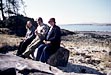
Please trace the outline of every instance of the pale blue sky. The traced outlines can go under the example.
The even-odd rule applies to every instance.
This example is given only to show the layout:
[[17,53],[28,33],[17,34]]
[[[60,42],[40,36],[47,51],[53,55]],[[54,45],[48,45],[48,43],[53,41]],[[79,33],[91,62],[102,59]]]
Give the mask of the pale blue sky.
[[111,0],[24,0],[26,5],[27,5],[26,10],[27,16],[30,17],[31,17],[35,19],[41,16],[46,24],[49,19],[49,18],[54,17],[56,18],[57,24],[66,24],[83,23],[111,23]]

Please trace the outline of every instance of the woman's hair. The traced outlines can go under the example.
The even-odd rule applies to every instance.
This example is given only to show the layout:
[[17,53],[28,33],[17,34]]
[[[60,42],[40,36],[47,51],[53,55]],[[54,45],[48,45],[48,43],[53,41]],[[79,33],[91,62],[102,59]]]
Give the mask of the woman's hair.
[[40,16],[38,19],[38,21],[44,22],[43,21],[43,20]]
[[29,28],[28,24],[32,24],[31,21],[27,21],[26,25],[26,29],[30,29]]

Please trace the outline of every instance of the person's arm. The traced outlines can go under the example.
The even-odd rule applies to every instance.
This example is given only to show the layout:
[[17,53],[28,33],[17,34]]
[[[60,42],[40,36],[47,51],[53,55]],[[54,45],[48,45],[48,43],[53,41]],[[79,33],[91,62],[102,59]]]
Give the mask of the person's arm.
[[43,28],[41,32],[42,35],[46,35],[47,31],[48,33],[49,27],[45,25],[44,27],[43,25]]
[[25,40],[28,38],[28,28],[25,35],[26,36],[22,39]]
[[61,35],[60,28],[55,28],[54,32],[54,36],[50,38],[49,37],[49,41],[53,42],[54,40],[55,42],[59,40],[57,39],[59,39]]
[[33,27],[30,31],[32,32],[29,34],[27,39],[33,38],[35,35],[35,28]]
[[50,41],[43,40],[44,43],[46,44],[50,44],[52,42]]
[[45,43],[57,42],[58,40],[58,38],[59,40],[61,36],[61,32],[59,27],[57,28],[55,28],[54,32],[54,36],[45,41]]
[[34,32],[36,36],[38,33],[37,28]]
[[54,36],[47,40],[42,41],[46,44],[50,44],[52,42],[57,42],[60,37],[59,34],[60,34],[59,31],[55,30],[54,31]]

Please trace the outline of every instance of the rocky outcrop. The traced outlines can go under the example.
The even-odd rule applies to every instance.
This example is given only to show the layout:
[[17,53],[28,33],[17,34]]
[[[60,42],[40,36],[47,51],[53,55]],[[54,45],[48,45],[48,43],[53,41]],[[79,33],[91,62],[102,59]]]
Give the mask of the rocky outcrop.
[[26,34],[26,30],[25,26],[27,21],[30,20],[34,26],[38,26],[37,25],[33,18],[24,17],[23,15],[14,15],[16,16],[11,16],[5,20],[3,22],[2,20],[2,25],[0,24],[1,25],[0,28],[7,28],[11,31],[10,32],[2,31],[4,34],[4,32],[10,34],[16,34],[18,36],[24,36]]
[[58,69],[47,64],[36,61],[29,60],[18,57],[17,56],[9,55],[0,54],[0,75],[6,75],[10,74],[11,75],[22,75],[20,74],[27,75],[31,74],[34,75],[54,75],[57,71],[58,73],[62,72]]
[[68,30],[62,29],[61,30],[61,36],[64,36],[76,34],[76,33]]
[[52,65],[53,66],[67,66],[69,55],[69,50],[66,49],[62,47],[60,47],[55,54],[52,55],[48,60],[48,64]]
[[92,38],[104,40],[103,39],[111,38],[111,36],[107,35],[101,35],[93,33],[84,33],[84,35],[85,35]]

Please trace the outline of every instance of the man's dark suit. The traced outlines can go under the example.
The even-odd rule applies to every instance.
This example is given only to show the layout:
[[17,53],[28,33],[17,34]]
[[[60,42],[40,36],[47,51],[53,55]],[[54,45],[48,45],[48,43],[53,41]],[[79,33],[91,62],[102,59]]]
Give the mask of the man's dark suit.
[[55,25],[54,25],[51,31],[50,30],[50,34],[47,33],[47,35],[45,39],[46,41],[50,41],[52,43],[47,44],[43,44],[38,47],[38,51],[36,60],[39,60],[43,62],[46,62],[49,57],[57,51],[57,50],[60,46],[61,38],[61,34],[60,27],[59,27]]

